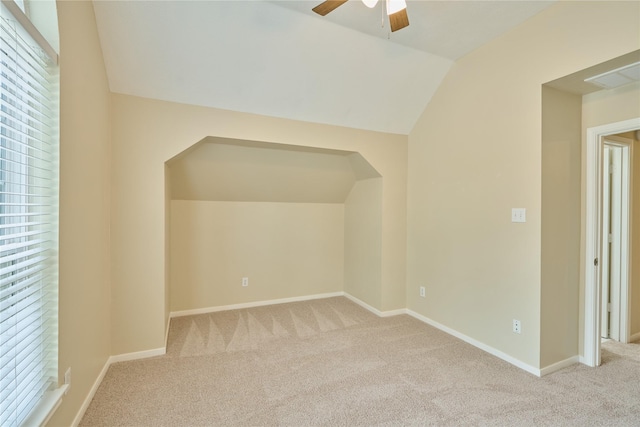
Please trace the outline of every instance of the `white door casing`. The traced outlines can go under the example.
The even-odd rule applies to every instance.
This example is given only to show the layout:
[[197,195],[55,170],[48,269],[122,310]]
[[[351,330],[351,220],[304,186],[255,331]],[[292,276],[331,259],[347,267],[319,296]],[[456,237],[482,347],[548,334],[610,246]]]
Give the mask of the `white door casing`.
[[610,227],[611,193],[611,171],[616,168],[612,165],[611,152],[611,148],[603,144],[601,153],[602,181],[602,198],[601,221],[602,226],[600,234],[600,241],[603,242],[598,263],[600,268],[601,287],[600,285],[601,302],[600,329],[602,338],[609,338],[609,312],[608,305],[610,293],[609,287],[610,281],[610,248],[609,237],[611,233]]
[[601,337],[625,342],[626,333],[624,320],[627,315],[624,309],[627,304],[626,297],[629,284],[629,241],[630,185],[630,179],[632,140],[612,136],[604,138],[601,148],[602,181],[601,188],[602,193],[601,220],[601,240],[602,244],[600,255],[601,313]]
[[[586,129],[586,158],[585,207],[586,211],[585,224],[585,248],[584,271],[585,284],[584,305],[583,354],[581,358],[582,363],[594,367],[600,364],[600,317],[601,304],[599,276],[600,269],[596,262],[600,258],[601,241],[599,208],[601,204],[600,174],[602,170],[600,163],[603,137],[611,135],[640,129],[640,117],[623,121]],[[622,325],[625,330],[624,340],[628,340],[628,315]],[[629,183],[633,172],[629,169]],[[628,313],[628,307],[621,307]]]

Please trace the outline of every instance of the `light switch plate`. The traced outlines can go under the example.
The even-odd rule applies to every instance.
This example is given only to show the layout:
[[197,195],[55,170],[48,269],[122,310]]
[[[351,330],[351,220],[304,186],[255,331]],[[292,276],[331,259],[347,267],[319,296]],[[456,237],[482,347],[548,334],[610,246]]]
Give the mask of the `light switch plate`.
[[525,223],[526,221],[526,208],[512,208],[512,214],[511,218],[512,222],[517,223]]

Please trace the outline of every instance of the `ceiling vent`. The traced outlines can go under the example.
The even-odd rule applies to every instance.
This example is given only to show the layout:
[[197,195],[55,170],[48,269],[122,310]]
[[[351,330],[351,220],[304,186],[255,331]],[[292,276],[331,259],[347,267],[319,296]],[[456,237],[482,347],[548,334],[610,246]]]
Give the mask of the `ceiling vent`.
[[640,81],[640,61],[632,64],[604,73],[585,79],[585,82],[591,83],[606,89],[613,89],[633,82]]

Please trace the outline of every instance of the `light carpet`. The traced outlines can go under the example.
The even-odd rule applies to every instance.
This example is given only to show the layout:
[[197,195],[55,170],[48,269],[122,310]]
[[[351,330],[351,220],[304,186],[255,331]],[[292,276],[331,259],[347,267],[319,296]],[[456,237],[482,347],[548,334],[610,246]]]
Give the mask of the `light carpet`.
[[166,356],[112,364],[80,424],[86,426],[414,426],[422,425],[563,426],[640,426],[640,345],[603,344],[602,366],[597,368],[575,365],[542,378],[538,378],[407,315],[379,318],[343,297],[214,313],[172,319]]

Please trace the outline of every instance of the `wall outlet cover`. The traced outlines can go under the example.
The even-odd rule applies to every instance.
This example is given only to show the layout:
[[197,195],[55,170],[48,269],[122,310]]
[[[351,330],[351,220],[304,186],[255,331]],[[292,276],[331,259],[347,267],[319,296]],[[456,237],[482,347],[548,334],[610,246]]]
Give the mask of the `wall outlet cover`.
[[521,324],[520,320],[514,319],[513,320],[513,332],[519,334],[521,334]]
[[512,208],[512,210],[511,221],[515,223],[525,223],[526,221],[526,208]]

